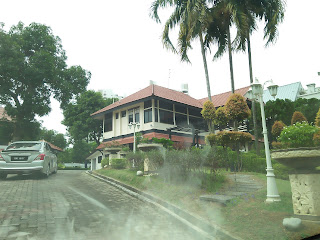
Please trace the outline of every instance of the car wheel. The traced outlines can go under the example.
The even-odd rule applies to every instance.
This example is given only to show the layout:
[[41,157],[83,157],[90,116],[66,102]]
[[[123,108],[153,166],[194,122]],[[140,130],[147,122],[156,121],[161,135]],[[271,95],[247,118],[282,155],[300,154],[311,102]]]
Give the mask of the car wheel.
[[45,173],[44,172],[44,177],[47,178],[49,177],[50,173],[50,165],[48,165]]
[[5,178],[6,180],[7,174],[3,173],[2,173],[0,175],[0,179],[4,180]]
[[56,164],[55,171],[54,169],[53,174],[56,174],[58,170],[58,166]]

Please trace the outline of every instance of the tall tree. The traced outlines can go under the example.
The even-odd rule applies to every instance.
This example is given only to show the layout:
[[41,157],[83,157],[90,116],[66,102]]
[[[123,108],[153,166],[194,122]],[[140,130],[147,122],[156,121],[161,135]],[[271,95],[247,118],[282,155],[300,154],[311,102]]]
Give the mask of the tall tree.
[[65,52],[62,47],[60,38],[53,35],[51,28],[42,24],[32,23],[28,26],[24,26],[20,21],[16,26],[12,26],[7,33],[1,25],[0,30],[0,104],[3,104],[9,116],[13,118],[14,127],[13,140],[18,140],[24,138],[26,130],[28,130],[27,125],[33,123],[36,115],[42,117],[50,112],[50,97],[52,96],[60,102],[60,106],[63,107],[74,97],[85,90],[90,78],[90,73],[86,71],[79,66],[72,66],[68,68],[66,62],[67,58]]
[[92,91],[87,91],[76,97],[75,101],[66,105],[63,112],[64,116],[63,124],[66,125],[70,136],[72,138],[73,142],[85,140],[87,142],[94,141],[99,145],[101,140],[102,134],[102,121],[94,119],[89,115],[99,110],[112,103],[114,99],[106,99],[106,100],[102,97],[101,93]]
[[[256,31],[256,19],[264,20],[265,24],[264,29],[264,39],[266,39],[266,45],[267,47],[270,43],[274,43],[276,39],[278,34],[278,30],[277,28],[278,24],[282,22],[284,17],[284,0],[245,0],[241,1],[225,0],[227,4],[227,8],[235,15],[243,16],[244,21],[243,22],[235,21],[235,24],[237,28],[237,35],[235,39],[234,44],[238,50],[241,50],[245,51],[247,47],[248,54],[249,70],[250,80],[250,84],[254,83],[253,82],[253,77],[252,64],[250,36],[255,29]],[[252,104],[252,110],[254,126],[255,144],[256,149],[257,153],[259,152],[258,145],[258,133],[257,118],[256,114],[257,110],[256,108],[256,104]],[[244,22],[246,24],[241,24]]]
[[62,149],[66,148],[67,146],[67,142],[63,134],[58,132],[54,130],[49,130],[45,128],[42,128],[40,134],[39,139],[43,139],[49,142]]
[[[191,46],[191,41],[199,38],[206,80],[208,98],[211,102],[211,94],[209,77],[207,64],[206,57],[206,49],[204,43],[203,35],[208,24],[208,12],[207,1],[203,0],[193,0],[195,1],[187,0],[176,1],[168,0],[156,0],[152,3],[151,10],[151,17],[159,23],[161,22],[158,13],[159,8],[173,7],[174,8],[173,12],[167,21],[166,21],[162,35],[162,40],[165,47],[180,55],[182,61],[190,62],[187,53]],[[169,36],[170,31],[178,25],[179,26],[178,45],[178,51],[174,46]]]

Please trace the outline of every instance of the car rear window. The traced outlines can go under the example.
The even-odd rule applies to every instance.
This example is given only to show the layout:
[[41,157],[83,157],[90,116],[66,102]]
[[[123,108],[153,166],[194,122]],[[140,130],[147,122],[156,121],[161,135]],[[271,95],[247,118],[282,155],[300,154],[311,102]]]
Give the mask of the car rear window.
[[41,146],[41,143],[14,143],[10,145],[6,148],[5,152],[6,151],[17,150],[40,150]]

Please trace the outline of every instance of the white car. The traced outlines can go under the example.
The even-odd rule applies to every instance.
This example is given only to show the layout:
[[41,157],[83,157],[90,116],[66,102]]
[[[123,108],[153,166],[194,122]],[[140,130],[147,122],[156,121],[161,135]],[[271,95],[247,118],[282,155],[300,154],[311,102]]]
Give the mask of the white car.
[[4,150],[0,153],[0,179],[5,179],[8,174],[30,174],[34,172],[38,172],[47,177],[52,173],[56,173],[58,169],[57,157],[54,151],[47,142],[43,141],[18,141],[11,144]]

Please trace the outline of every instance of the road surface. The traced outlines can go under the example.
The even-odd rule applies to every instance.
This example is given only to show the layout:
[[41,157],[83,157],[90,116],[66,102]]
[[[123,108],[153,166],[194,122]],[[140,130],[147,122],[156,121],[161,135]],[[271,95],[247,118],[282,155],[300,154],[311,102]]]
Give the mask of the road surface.
[[88,175],[83,171],[77,171],[65,170],[51,176],[47,179],[31,175],[27,176],[9,175],[7,179],[0,182],[0,240],[7,239],[31,240],[36,239],[56,240],[81,239],[91,240],[108,239],[120,240],[125,239],[150,239],[154,240],[161,239],[201,239],[197,235],[183,224],[154,206],[131,196],[120,190]]

